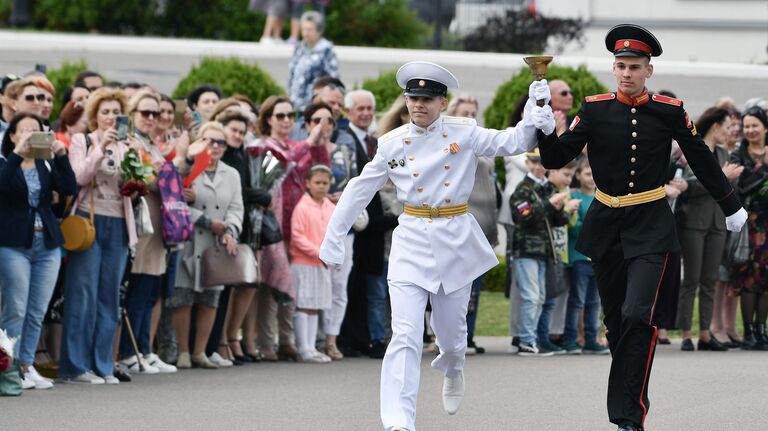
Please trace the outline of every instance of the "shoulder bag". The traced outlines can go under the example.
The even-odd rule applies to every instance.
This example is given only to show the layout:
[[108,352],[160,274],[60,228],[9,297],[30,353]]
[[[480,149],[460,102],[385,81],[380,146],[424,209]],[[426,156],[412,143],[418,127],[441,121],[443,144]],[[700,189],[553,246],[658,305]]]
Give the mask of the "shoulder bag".
[[95,179],[91,182],[90,199],[90,214],[89,219],[76,214],[79,200],[75,200],[71,213],[61,222],[60,227],[64,240],[63,248],[69,251],[76,252],[83,252],[88,250],[92,245],[96,235],[94,223],[94,206],[93,189],[95,186]]
[[258,282],[257,262],[251,247],[245,244],[238,244],[237,249],[237,253],[233,256],[229,254],[224,246],[220,245],[217,239],[216,244],[206,249],[201,256],[200,275],[200,285],[204,288],[225,285],[252,285]]

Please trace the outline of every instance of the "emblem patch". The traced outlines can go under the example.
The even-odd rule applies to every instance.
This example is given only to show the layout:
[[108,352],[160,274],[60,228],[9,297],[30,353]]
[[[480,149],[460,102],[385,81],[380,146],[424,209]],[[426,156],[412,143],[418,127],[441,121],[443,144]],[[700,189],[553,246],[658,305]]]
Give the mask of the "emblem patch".
[[454,142],[450,144],[449,149],[451,154],[455,154],[459,152],[460,150],[460,148],[458,144]]
[[525,217],[526,216],[531,212],[531,205],[526,201],[517,205],[516,207],[521,216]]
[[398,162],[394,159],[392,159],[392,160],[388,162],[390,169],[393,169],[397,167],[398,166]]
[[575,127],[579,124],[580,120],[579,116],[577,115],[573,120],[569,127],[569,130],[572,131],[576,128]]

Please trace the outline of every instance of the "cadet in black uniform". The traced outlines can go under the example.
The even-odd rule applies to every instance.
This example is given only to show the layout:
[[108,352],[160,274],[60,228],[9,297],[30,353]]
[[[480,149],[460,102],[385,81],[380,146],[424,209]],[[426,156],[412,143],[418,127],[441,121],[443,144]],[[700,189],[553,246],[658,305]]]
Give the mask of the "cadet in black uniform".
[[670,158],[672,138],[678,142],[696,176],[719,204],[725,214],[728,230],[738,231],[746,220],[746,213],[733,190],[678,99],[648,93],[644,82],[654,73],[649,57],[661,55],[662,50],[658,40],[644,28],[624,23],[613,28],[606,35],[606,48],[615,55],[613,72],[618,84],[617,92],[586,97],[577,115],[562,136],[539,134],[539,144],[543,165],[549,169],[558,169],[577,156],[588,142],[588,155],[597,187],[596,198],[588,211],[576,248],[592,259],[605,316],[609,345],[613,358],[609,378],[607,404],[610,421],[624,431],[642,430],[649,406],[648,383],[656,345],[657,328],[651,324],[661,279],[668,265],[669,253],[679,250],[674,218],[665,197],[664,186]]

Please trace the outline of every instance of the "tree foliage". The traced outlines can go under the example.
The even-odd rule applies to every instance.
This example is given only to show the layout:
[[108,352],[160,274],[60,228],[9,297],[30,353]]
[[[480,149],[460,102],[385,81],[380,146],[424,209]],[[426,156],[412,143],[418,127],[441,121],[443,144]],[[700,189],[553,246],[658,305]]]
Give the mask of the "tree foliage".
[[177,85],[173,93],[173,97],[185,98],[190,91],[201,84],[208,83],[218,85],[225,95],[242,94],[248,96],[256,103],[260,103],[270,95],[285,94],[284,89],[277,84],[268,73],[255,64],[248,64],[237,58],[225,58],[227,59],[205,57],[198,66],[194,66],[190,71]]
[[121,0],[37,0],[33,5],[32,11],[34,27],[52,30],[85,32],[96,31],[101,33],[120,34],[134,34],[141,35],[151,33],[157,21],[158,0],[131,1]]
[[406,0],[382,0],[378,1],[364,0],[333,0],[329,6],[325,36],[338,45],[393,47],[405,48],[417,47],[422,36],[428,33],[429,27],[418,19],[415,13],[409,10]]
[[67,88],[73,85],[76,77],[79,73],[87,69],[87,65],[84,59],[74,62],[64,61],[62,65],[58,68],[52,69],[48,69],[45,76],[50,80],[56,90],[56,95],[50,119],[57,119],[62,108],[62,100],[64,92]]
[[396,70],[391,70],[381,74],[376,78],[366,79],[363,83],[362,88],[371,92],[375,95],[377,109],[379,112],[383,112],[388,109],[395,100],[402,95],[403,92],[397,83],[395,78],[396,74]]
[[556,54],[560,53],[566,44],[573,41],[583,44],[583,38],[582,31],[584,23],[581,19],[569,19],[555,18],[532,14],[526,9],[509,9],[506,14],[490,18],[487,22],[465,37],[463,41],[465,49],[471,51],[494,52],[543,53],[552,37],[550,51]]

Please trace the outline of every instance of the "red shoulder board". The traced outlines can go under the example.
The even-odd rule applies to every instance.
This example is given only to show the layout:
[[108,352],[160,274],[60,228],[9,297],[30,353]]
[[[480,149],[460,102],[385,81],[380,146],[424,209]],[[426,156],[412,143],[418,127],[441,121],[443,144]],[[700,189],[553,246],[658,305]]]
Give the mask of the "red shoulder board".
[[678,107],[682,105],[682,100],[669,97],[657,94],[653,94],[652,97],[653,100],[659,102],[675,106],[679,106]]
[[589,103],[591,102],[595,102],[608,100],[612,100],[616,98],[616,94],[614,93],[604,93],[606,94],[602,94],[587,96],[584,100]]

